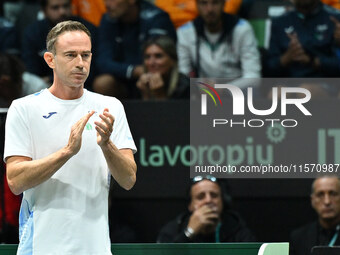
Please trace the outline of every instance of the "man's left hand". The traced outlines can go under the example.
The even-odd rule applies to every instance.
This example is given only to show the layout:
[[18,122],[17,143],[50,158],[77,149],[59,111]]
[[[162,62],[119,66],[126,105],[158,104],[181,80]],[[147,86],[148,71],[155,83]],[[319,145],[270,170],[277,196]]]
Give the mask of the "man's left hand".
[[96,121],[94,122],[96,126],[95,127],[97,131],[97,144],[100,146],[105,145],[110,139],[111,134],[113,130],[114,117],[110,114],[108,109],[106,107],[103,112],[104,113],[99,115],[99,116],[101,119],[101,121],[100,122]]

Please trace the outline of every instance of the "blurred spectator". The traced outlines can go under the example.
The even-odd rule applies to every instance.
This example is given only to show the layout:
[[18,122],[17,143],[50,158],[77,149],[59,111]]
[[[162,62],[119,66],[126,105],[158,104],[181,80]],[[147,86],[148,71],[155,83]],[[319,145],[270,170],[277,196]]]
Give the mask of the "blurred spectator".
[[[338,77],[340,70],[339,58],[337,57],[340,52],[336,47],[335,33],[336,23],[340,18],[340,13],[334,9],[321,3],[320,0],[294,0],[293,3],[296,9],[272,20],[270,47],[266,62],[267,71],[269,76],[274,77]],[[338,89],[327,85],[322,87],[316,84],[307,84],[307,89],[311,90],[312,94],[312,98],[317,98],[319,94],[322,95],[326,94],[331,95],[337,94]]]
[[139,92],[136,86],[136,80],[143,74],[144,70],[142,63],[143,59],[142,44],[151,37],[162,35],[168,35],[176,40],[176,33],[167,13],[147,2],[143,0],[105,0],[106,6],[108,12],[103,17],[99,28],[98,57],[96,62],[98,69],[102,75],[96,78],[93,87],[96,92],[106,95],[115,96],[121,98],[128,97],[133,98],[140,97]]
[[72,13],[73,15],[81,17],[86,20],[98,27],[100,23],[100,21],[103,15],[106,11],[104,0],[72,0]]
[[260,57],[257,47],[257,42],[250,24],[245,20],[223,12],[224,4],[224,0],[197,0],[197,8],[199,13],[199,17],[192,21],[184,25],[177,30],[178,42],[179,70],[190,77],[205,77],[228,78],[256,78],[260,77],[261,68]]
[[141,75],[137,82],[137,86],[140,90],[144,100],[155,99],[165,99],[169,98],[174,99],[189,98],[190,90],[190,81],[188,77],[178,72],[176,46],[172,39],[166,36],[153,38],[147,41],[144,47],[144,63],[145,73]]
[[0,52],[6,52],[10,54],[20,55],[19,54],[20,50],[20,46],[18,38],[18,35],[16,30],[14,24],[7,20],[3,17],[0,16]]
[[16,58],[10,55],[0,53],[0,107],[4,108],[8,108],[13,100],[20,97],[22,94],[22,85],[23,81],[22,76],[24,72],[24,67],[22,63]]
[[335,25],[330,17],[336,17],[339,21],[340,15],[336,10],[324,5],[318,0],[294,0],[293,2],[296,9],[273,20],[272,25],[270,47],[268,57],[268,66],[273,76],[296,77],[331,77],[338,76],[340,69],[336,53],[335,43],[333,34]]
[[312,207],[317,212],[318,220],[300,228],[292,232],[290,246],[291,250],[290,255],[306,255],[311,254],[312,247],[317,246],[331,246],[340,245],[340,238],[339,234],[340,230],[340,179],[336,176],[325,176],[315,179],[312,185],[311,202]]
[[[196,18],[198,14],[196,6],[196,0],[155,0],[155,5],[167,12],[169,14],[172,21],[176,28],[177,28],[192,20]],[[238,14],[243,0],[227,0],[224,9],[225,12],[231,14]]]
[[163,227],[159,234],[157,242],[166,243],[187,243],[191,242],[195,243],[208,242],[251,242],[256,241],[254,237],[238,214],[228,208],[228,199],[229,195],[224,192],[224,186],[213,176],[208,175],[206,176],[196,176],[193,180],[189,191],[190,201],[188,207],[188,212],[183,213]]
[[[41,0],[41,7],[44,13],[45,19],[36,21],[27,27],[24,33],[22,44],[22,58],[28,71],[41,77],[48,83],[50,84],[52,80],[52,71],[45,62],[43,56],[46,51],[46,38],[48,33],[53,26],[61,21],[70,20],[78,21],[84,24],[90,31],[92,35],[92,42],[93,46],[92,49],[94,59],[95,57],[95,43],[94,39],[96,34],[96,27],[90,23],[79,17],[71,16],[71,0]],[[91,84],[93,80],[94,72],[93,70],[85,84],[87,88],[91,89]]]
[[12,101],[17,98],[30,94],[34,93],[43,89],[47,87],[47,84],[41,79],[35,75],[26,72],[23,64],[17,57],[7,54],[0,53],[0,106],[5,108],[9,107]]

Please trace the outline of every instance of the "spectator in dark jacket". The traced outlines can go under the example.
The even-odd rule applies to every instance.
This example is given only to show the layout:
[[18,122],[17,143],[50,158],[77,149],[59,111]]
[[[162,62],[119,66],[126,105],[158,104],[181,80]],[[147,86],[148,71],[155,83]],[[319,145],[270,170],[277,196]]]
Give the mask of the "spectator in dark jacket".
[[332,176],[322,176],[315,179],[312,185],[311,204],[317,215],[318,219],[293,231],[290,240],[290,255],[310,255],[311,251],[314,246],[340,246],[340,240],[340,181],[337,175]]
[[228,195],[223,192],[223,184],[219,183],[215,177],[207,175],[208,176],[196,176],[193,180],[190,190],[190,202],[188,208],[188,213],[182,214],[162,228],[157,241],[163,243],[187,243],[192,242],[196,243],[207,242],[252,242],[256,240],[250,231],[246,226],[244,222],[237,213],[228,209],[226,199]]
[[[270,47],[266,63],[268,75],[272,77],[294,77],[292,78],[317,77],[321,78],[328,77],[338,77],[340,72],[339,56],[340,52],[334,37],[336,20],[340,20],[340,12],[337,10],[323,4],[318,0],[294,0],[293,3],[296,9],[272,20]],[[309,84],[305,87],[310,90],[313,96],[318,93],[323,94],[325,89],[331,94],[338,94],[331,86],[327,88],[317,85]]]
[[120,0],[116,1],[108,0],[106,2],[107,13],[103,17],[99,28],[98,47],[98,57],[96,62],[98,70],[102,75],[97,78],[94,83],[94,90],[99,93],[107,95],[119,97],[140,97],[138,89],[136,87],[136,80],[142,75],[144,71],[142,63],[143,59],[142,47],[144,42],[153,36],[167,35],[176,40],[176,33],[168,14],[151,4],[143,0]]

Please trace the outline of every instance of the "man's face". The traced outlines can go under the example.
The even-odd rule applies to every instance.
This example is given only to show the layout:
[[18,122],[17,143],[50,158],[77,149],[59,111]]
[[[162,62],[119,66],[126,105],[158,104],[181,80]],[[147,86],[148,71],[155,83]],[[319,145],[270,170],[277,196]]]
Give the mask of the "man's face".
[[214,26],[220,22],[224,7],[224,0],[197,0],[197,7],[199,15],[202,17],[206,25]]
[[320,219],[325,221],[332,220],[336,219],[340,217],[340,183],[337,177],[324,177],[315,180],[313,187],[313,192],[311,196],[311,200],[312,206],[318,214]]
[[59,36],[55,44],[56,51],[53,62],[54,66],[55,78],[56,82],[71,87],[79,87],[83,85],[89,74],[92,54],[91,51],[91,41],[89,37],[85,32],[81,31],[73,31],[69,32],[66,32],[60,35]]
[[223,204],[221,190],[218,184],[208,180],[203,180],[191,186],[191,201],[189,205],[189,211],[193,212],[195,210],[205,205],[206,205],[218,208],[217,209],[218,214],[221,215],[223,208]]
[[301,13],[306,15],[313,11],[317,5],[320,1],[321,0],[292,0],[292,1],[294,5],[297,10],[297,11],[301,12]]
[[128,0],[105,0],[105,4],[107,9],[107,11],[110,17],[115,18],[120,18],[124,16],[128,13],[130,8],[133,3],[134,5],[134,1]]
[[46,18],[51,21],[54,25],[58,23],[66,20],[70,18],[71,16],[71,9],[70,0],[48,0],[47,6],[45,7],[44,12]]

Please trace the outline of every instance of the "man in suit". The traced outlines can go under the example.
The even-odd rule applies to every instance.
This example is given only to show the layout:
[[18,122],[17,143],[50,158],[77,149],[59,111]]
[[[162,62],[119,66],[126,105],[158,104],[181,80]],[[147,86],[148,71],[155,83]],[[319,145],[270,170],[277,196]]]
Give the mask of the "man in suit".
[[323,176],[314,180],[312,185],[311,204],[318,216],[318,220],[302,227],[292,232],[290,245],[291,249],[291,255],[304,255],[311,254],[312,247],[317,246],[331,246],[340,245],[340,239],[339,235],[340,229],[340,179],[336,176]]

